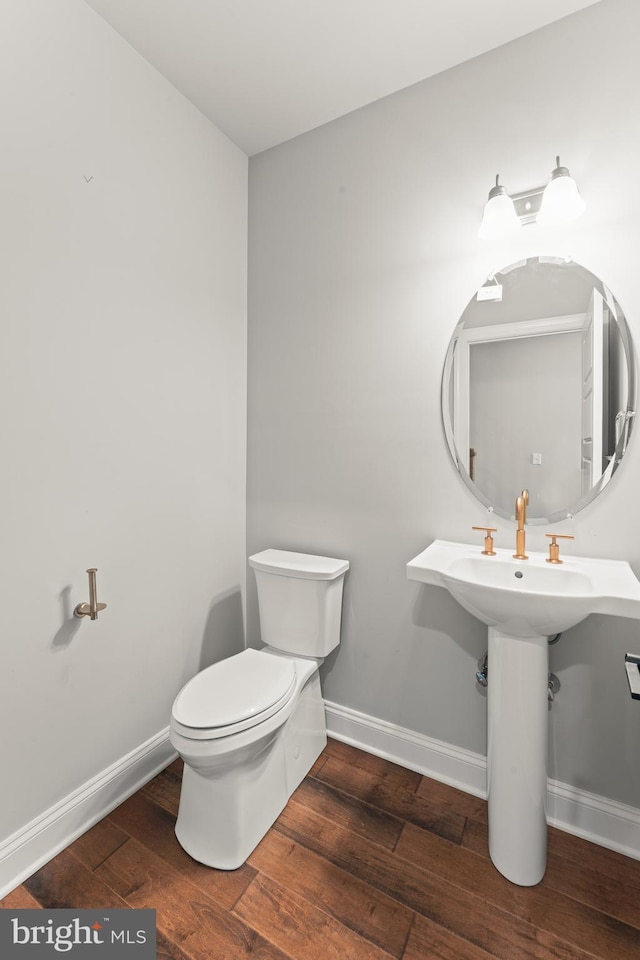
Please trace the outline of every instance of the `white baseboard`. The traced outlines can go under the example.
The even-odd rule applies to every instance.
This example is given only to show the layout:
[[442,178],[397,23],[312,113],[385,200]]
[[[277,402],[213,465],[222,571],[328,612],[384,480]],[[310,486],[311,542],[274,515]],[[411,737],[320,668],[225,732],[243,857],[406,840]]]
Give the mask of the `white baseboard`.
[[[330,736],[479,797],[486,798],[486,757],[479,755],[325,700],[327,731]],[[553,780],[549,780],[547,818],[550,825],[636,859],[640,859],[640,810],[632,807]]]
[[0,899],[51,859],[168,765],[177,755],[169,741],[169,728],[167,727],[79,788],[12,835],[0,843]]

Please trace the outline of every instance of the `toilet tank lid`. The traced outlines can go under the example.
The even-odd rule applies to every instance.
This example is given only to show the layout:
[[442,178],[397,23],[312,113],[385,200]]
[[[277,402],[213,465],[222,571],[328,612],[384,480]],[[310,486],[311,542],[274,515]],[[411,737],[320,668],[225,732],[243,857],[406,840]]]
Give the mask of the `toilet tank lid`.
[[273,549],[267,549],[249,557],[249,562],[252,568],[268,573],[300,579],[333,580],[345,573],[349,568],[349,561],[321,556]]

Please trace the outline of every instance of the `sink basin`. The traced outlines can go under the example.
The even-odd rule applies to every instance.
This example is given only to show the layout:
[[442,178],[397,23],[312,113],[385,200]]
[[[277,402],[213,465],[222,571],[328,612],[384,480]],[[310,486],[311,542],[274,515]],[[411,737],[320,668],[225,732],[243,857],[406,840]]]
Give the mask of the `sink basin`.
[[561,565],[546,563],[546,554],[528,551],[528,560],[516,560],[509,549],[498,549],[495,556],[483,556],[481,547],[446,541],[437,540],[407,565],[407,578],[429,584],[444,586],[463,607],[487,625],[513,637],[551,636],[570,628],[594,613],[640,618],[640,584],[627,562],[565,556]]

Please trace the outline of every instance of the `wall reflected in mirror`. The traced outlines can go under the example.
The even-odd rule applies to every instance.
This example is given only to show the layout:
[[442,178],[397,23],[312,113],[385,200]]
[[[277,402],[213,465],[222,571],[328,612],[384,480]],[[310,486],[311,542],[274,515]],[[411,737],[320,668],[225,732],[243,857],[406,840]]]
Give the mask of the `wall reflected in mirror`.
[[573,261],[541,256],[511,264],[492,276],[472,298],[455,329],[446,357],[442,393],[443,422],[450,451],[462,479],[485,506],[504,518],[513,518],[515,498],[524,487],[530,491],[528,522],[550,523],[574,514],[592,500],[610,481],[627,451],[635,413],[635,373],[628,325],[619,303],[601,279]]

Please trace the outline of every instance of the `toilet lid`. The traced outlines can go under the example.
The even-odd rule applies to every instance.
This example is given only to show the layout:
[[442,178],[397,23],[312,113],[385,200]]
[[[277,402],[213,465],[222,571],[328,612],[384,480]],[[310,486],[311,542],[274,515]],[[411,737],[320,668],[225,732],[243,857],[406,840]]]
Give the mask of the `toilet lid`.
[[224,727],[254,718],[258,723],[269,710],[272,714],[282,703],[286,702],[295,683],[296,673],[295,665],[292,661],[252,649],[247,649],[240,653],[206,668],[189,681],[178,695],[173,706],[173,718],[184,726],[199,729]]

